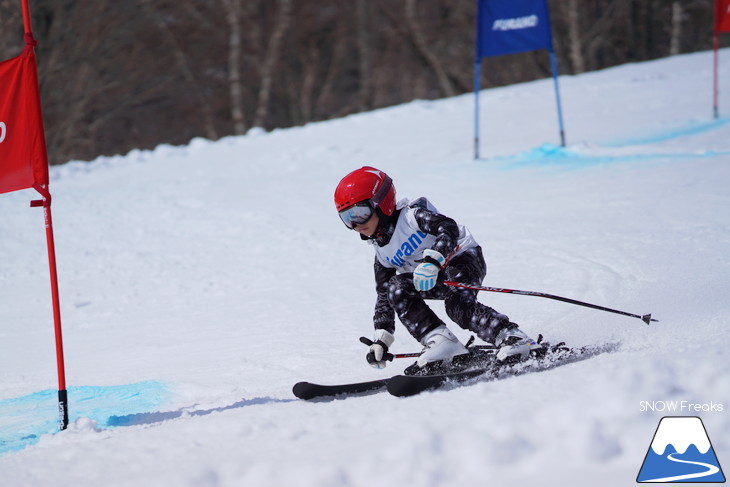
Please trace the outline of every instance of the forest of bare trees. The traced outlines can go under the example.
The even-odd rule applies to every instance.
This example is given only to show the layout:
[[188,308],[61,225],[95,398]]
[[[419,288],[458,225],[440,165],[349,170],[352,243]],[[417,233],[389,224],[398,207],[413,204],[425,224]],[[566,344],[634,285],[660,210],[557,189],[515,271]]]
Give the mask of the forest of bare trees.
[[[232,134],[242,134],[253,127],[272,128],[298,125],[418,99],[433,99],[471,91],[476,0],[30,0],[38,61],[48,149],[53,163],[126,152],[134,148],[151,148],[161,143],[184,144],[194,137],[215,139]],[[561,74],[579,73],[615,65],[711,48],[713,0],[549,0],[554,38]],[[482,75],[482,87],[486,88],[549,76],[549,59],[543,51],[490,59]],[[23,49],[22,23],[19,0],[0,0],[0,60],[15,56]],[[730,45],[730,36],[723,36],[722,45]]]

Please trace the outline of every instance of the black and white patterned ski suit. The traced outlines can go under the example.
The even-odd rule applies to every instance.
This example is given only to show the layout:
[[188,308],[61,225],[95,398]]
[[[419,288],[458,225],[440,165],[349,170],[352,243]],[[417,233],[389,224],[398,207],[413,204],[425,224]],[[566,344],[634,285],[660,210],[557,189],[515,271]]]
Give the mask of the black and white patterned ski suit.
[[[462,328],[473,332],[484,341],[493,342],[497,333],[510,324],[508,317],[477,301],[477,291],[444,285],[443,280],[455,281],[467,284],[480,285],[486,276],[487,268],[481,249],[472,239],[470,248],[455,254],[440,273],[438,283],[431,290],[423,292],[415,289],[412,272],[399,272],[396,268],[386,267],[376,255],[374,266],[377,296],[374,317],[374,327],[394,333],[396,314],[412,336],[420,341],[430,331],[445,324],[427,304],[424,300],[443,300],[447,316]],[[421,232],[436,237],[430,247],[448,258],[456,250],[460,235],[460,228],[453,219],[430,210],[418,200],[409,206]],[[383,217],[373,243],[381,247],[388,244],[398,225],[404,222],[399,213],[409,208],[401,208],[389,217]]]

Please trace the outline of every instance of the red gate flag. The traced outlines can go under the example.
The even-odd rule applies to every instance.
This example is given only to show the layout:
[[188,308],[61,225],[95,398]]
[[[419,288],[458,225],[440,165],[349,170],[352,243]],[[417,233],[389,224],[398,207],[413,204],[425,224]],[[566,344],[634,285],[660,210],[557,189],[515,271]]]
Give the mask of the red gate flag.
[[715,32],[730,32],[730,0],[716,0],[715,7]]
[[27,46],[21,55],[0,63],[0,193],[4,193],[48,184],[48,163],[38,85],[38,79],[35,55],[32,44]]
[[25,46],[21,55],[0,63],[0,194],[33,187],[42,196],[42,200],[31,201],[31,207],[43,207],[47,242],[56,346],[56,353],[58,377],[58,408],[61,431],[68,427],[68,398],[65,380],[65,371],[55,249],[51,211],[51,196],[48,186],[48,161],[42,117],[36,60],[34,50],[36,43],[32,34],[31,15],[28,0],[21,0]]

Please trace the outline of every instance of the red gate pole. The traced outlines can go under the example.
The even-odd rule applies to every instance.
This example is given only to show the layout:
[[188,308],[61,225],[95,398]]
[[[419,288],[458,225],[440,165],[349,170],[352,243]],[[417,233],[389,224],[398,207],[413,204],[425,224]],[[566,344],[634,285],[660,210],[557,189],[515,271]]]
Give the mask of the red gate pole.
[[58,374],[58,403],[60,424],[60,429],[63,430],[67,428],[69,420],[68,415],[68,402],[65,378],[65,371],[62,332],[58,284],[54,237],[53,230],[51,208],[51,195],[47,187],[37,184],[33,187],[42,195],[43,199],[39,200],[31,201],[31,207],[43,206],[44,210],[44,214],[48,252],[51,287],[56,347],[57,368]]
[[24,26],[24,32],[27,34],[32,33],[31,22],[30,11],[28,3],[28,0],[21,0],[21,4]]
[[[43,206],[46,231],[51,287],[54,323],[58,380],[58,407],[61,430],[66,430],[69,421],[68,412],[68,402],[66,386],[60,307],[57,272],[51,209],[51,195],[47,185],[34,184],[34,187],[44,199],[31,201],[31,207]],[[33,38],[29,5],[27,0],[21,0],[23,18],[26,49],[33,49],[35,42]]]

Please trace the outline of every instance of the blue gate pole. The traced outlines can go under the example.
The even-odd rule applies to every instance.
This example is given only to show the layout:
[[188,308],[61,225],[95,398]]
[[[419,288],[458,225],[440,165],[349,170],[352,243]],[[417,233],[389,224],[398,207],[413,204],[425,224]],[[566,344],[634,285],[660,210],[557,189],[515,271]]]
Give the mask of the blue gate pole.
[[474,83],[475,105],[474,148],[474,159],[478,160],[479,158],[479,101],[481,60],[478,57],[475,61],[474,70]]
[[553,50],[549,50],[550,59],[556,97],[558,117],[560,134],[561,144],[562,148],[566,146],[561,103],[558,80],[558,69],[557,62],[555,54]]

